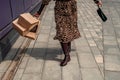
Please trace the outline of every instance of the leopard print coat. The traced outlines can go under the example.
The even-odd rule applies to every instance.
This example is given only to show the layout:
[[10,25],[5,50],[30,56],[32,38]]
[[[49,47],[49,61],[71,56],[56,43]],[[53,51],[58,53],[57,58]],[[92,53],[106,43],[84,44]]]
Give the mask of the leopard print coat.
[[[77,4],[75,0],[56,0],[54,9],[55,15],[56,29],[56,36],[54,37],[55,41],[56,39],[63,43],[67,43],[73,41],[73,40],[78,38],[80,37],[80,33],[78,29],[77,20]],[[46,0],[43,2],[47,2]],[[49,3],[50,0],[48,0]]]

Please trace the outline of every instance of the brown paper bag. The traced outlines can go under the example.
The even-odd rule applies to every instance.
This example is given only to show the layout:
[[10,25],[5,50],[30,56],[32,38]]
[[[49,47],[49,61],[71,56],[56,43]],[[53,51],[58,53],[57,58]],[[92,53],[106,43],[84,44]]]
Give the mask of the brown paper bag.
[[29,13],[23,13],[25,14],[20,14],[20,16],[18,20],[18,24],[19,24],[28,30],[31,30],[34,26],[38,25],[39,21],[39,20],[34,17]]
[[[12,22],[13,26],[19,32],[19,34],[23,36],[31,39],[35,39],[36,38],[36,33],[37,33],[38,25],[39,24],[39,20],[32,16],[30,13],[24,13],[20,15],[19,18],[18,18]],[[33,31],[34,28],[34,31]],[[37,26],[37,27],[36,26]],[[35,28],[36,27],[36,28]]]
[[35,40],[37,36],[37,34],[38,26],[36,26],[26,34],[25,37]]
[[36,37],[36,33],[32,32],[29,32],[29,33],[25,35],[25,37],[35,40],[37,36]]
[[13,23],[13,27],[18,31],[20,35],[24,36],[28,33],[27,29],[26,29],[19,24],[18,23],[18,19],[15,20],[11,23]]

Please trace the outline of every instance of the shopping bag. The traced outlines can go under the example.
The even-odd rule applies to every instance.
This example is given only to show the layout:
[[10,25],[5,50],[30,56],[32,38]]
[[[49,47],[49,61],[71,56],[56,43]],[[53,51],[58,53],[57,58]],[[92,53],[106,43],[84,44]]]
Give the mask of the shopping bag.
[[37,36],[38,29],[38,25],[35,26],[35,27],[28,32],[25,36],[25,37],[35,40]]
[[34,27],[36,26],[34,25],[38,25],[39,21],[39,20],[34,17],[29,13],[22,13],[24,14],[20,14],[18,21],[18,25],[19,24],[28,30],[30,30]]
[[18,19],[15,20],[11,23],[13,24],[13,28],[17,30],[17,31],[20,35],[24,36],[28,33],[27,29],[22,26],[19,24],[18,23]]
[[[37,29],[38,29],[38,25],[40,21],[34,17],[29,13],[22,13],[24,14],[20,14],[20,15],[17,19],[12,22],[13,26],[18,32],[20,35],[28,38],[35,39],[36,37]],[[32,29],[36,29],[36,30],[33,31]],[[37,26],[37,27],[36,28],[36,26]]]

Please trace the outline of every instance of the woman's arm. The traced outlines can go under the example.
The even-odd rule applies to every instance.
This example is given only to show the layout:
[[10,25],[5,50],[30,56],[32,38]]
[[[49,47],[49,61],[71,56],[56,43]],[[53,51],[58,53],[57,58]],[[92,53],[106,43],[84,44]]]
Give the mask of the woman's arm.
[[43,0],[42,3],[43,4],[48,5],[51,0]]
[[42,3],[39,9],[34,15],[35,17],[39,17],[40,14],[45,5],[48,5],[51,0],[42,0]]

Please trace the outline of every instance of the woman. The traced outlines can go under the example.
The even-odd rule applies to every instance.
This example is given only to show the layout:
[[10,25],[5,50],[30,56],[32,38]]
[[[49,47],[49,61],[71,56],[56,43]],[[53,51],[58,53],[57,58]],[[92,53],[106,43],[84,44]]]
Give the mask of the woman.
[[[70,54],[69,54],[71,50],[71,41],[80,37],[80,35],[77,24],[77,5],[76,0],[56,0],[54,9],[55,13],[56,30],[56,36],[54,37],[55,41],[56,39],[60,41],[61,46],[64,53],[64,57],[65,56],[63,60],[61,61],[60,66],[64,66],[68,64],[67,63],[71,60],[70,58]],[[42,5],[49,4],[47,3],[51,0],[44,0]],[[96,2],[94,3],[101,4],[100,1],[96,0],[93,0]],[[39,16],[39,11],[34,15],[37,17]]]

